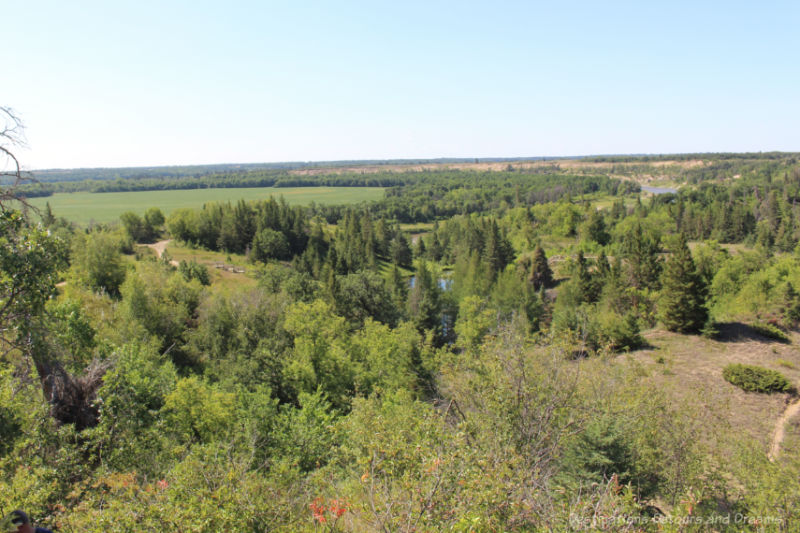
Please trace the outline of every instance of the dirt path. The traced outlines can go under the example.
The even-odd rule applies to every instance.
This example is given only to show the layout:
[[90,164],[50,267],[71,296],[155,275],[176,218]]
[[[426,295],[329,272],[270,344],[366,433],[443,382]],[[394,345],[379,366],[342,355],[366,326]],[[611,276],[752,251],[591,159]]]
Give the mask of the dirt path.
[[785,436],[785,427],[788,421],[800,411],[800,398],[789,405],[776,423],[768,456],[771,461],[774,461],[780,453],[780,448]]
[[[167,246],[171,241],[171,239],[159,241],[153,244],[147,244],[146,246],[151,248],[156,251],[158,257],[161,258]],[[175,260],[171,260],[170,264],[174,266],[178,266],[180,264]]]

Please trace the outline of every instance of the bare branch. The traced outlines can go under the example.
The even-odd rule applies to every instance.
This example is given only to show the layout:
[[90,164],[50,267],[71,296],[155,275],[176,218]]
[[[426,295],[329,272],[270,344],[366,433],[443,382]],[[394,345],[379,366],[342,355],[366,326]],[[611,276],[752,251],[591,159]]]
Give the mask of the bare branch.
[[24,130],[24,125],[12,108],[0,106],[0,146],[0,209],[6,209],[9,204],[19,203],[24,210],[31,209],[38,213],[19,192],[19,187],[25,183],[36,181],[31,174],[23,170],[22,166],[18,158],[14,153],[14,149],[27,146]]

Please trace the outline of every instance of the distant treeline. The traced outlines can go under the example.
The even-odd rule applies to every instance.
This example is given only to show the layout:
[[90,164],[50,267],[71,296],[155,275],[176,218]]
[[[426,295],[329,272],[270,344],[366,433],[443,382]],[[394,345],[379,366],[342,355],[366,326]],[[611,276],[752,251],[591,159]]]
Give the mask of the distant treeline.
[[124,179],[133,179],[138,180],[159,179],[197,178],[205,176],[224,174],[239,174],[252,172],[271,171],[307,170],[325,168],[337,168],[355,166],[377,166],[404,165],[503,162],[533,161],[559,159],[547,157],[516,157],[512,158],[447,158],[423,159],[354,160],[235,164],[139,167],[60,169],[35,170],[32,174],[37,181],[47,183],[69,181],[104,181]]

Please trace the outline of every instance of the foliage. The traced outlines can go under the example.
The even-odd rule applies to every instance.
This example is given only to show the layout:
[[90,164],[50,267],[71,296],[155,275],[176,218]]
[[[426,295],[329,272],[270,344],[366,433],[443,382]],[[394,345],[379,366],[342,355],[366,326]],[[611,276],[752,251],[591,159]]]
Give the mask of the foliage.
[[271,259],[287,259],[289,255],[289,244],[284,234],[268,228],[265,228],[256,234],[252,241],[251,258],[257,261],[265,262]]
[[788,379],[780,373],[776,371],[752,365],[734,364],[729,364],[723,370],[723,376],[725,380],[749,392],[761,392],[765,393],[778,392],[788,392],[792,390],[792,386]]
[[175,389],[165,397],[163,409],[165,418],[172,430],[176,432],[183,442],[194,442],[209,443],[226,436],[235,423],[235,398],[233,394],[220,391],[213,385],[206,383],[195,377],[189,377],[179,380],[176,384]]

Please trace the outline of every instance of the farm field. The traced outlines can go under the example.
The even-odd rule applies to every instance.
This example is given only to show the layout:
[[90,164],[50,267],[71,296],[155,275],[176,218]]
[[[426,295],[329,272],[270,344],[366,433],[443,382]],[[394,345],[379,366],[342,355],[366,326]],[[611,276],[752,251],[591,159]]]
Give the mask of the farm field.
[[30,204],[42,209],[49,202],[54,214],[79,224],[86,224],[90,222],[107,222],[115,220],[124,212],[131,211],[140,214],[150,207],[159,207],[166,216],[175,209],[199,207],[208,202],[235,202],[241,199],[250,201],[282,196],[289,204],[307,204],[313,202],[320,204],[347,204],[375,200],[382,198],[384,189],[377,187],[298,187],[296,188],[225,188],[107,193],[58,193],[48,197],[30,199]]

